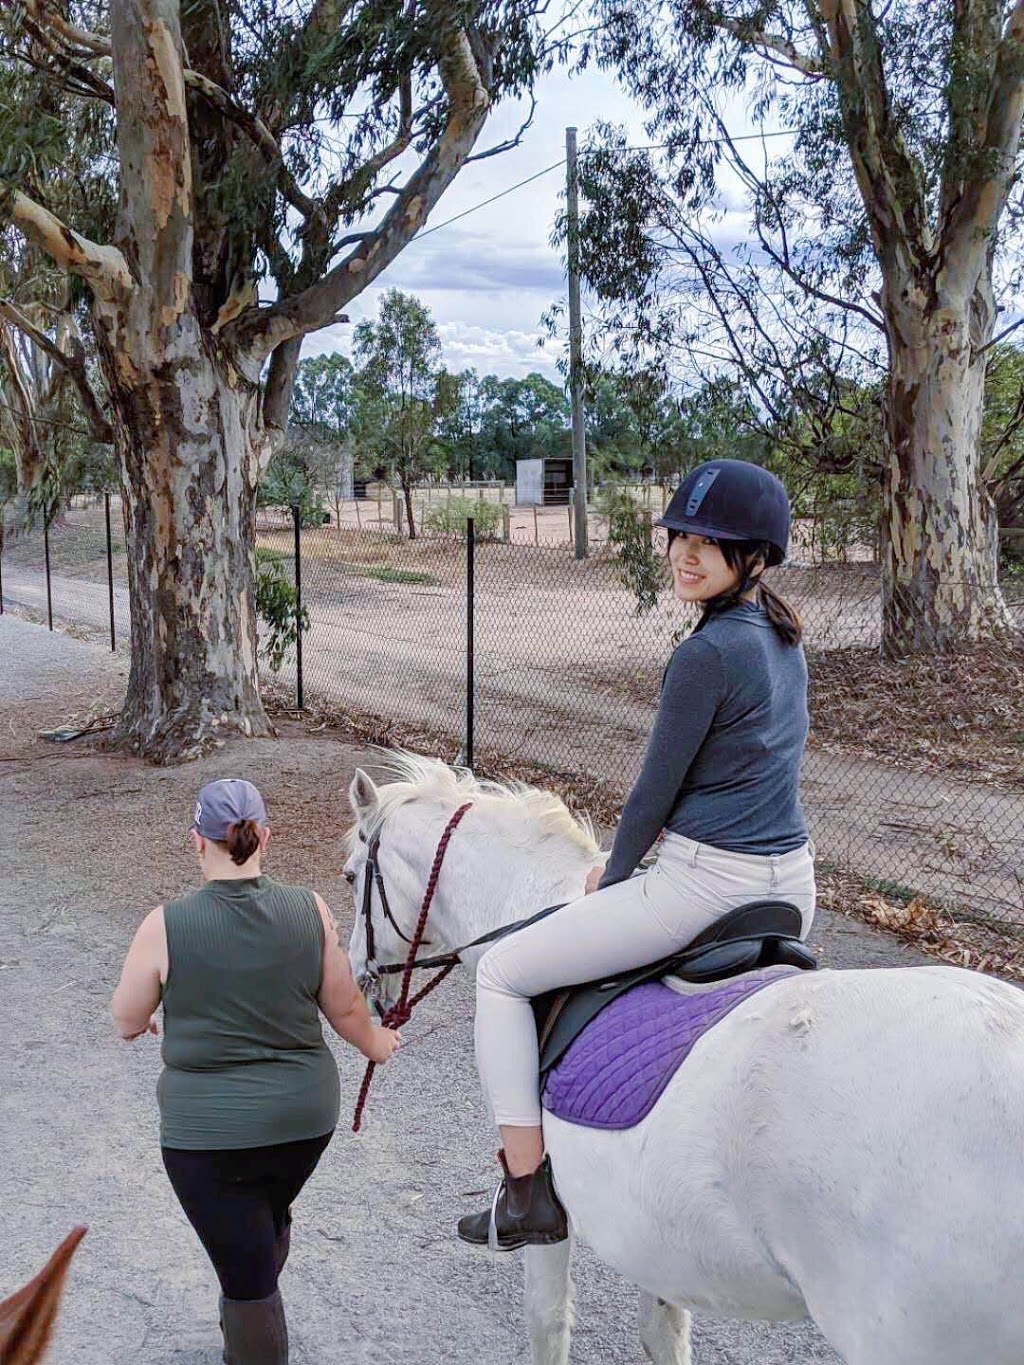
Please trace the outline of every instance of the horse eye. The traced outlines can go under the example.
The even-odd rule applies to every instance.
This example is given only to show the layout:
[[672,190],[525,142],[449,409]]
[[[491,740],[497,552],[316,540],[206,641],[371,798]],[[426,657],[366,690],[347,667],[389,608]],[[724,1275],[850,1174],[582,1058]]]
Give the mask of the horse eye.
[[356,874],[354,870],[348,869],[344,871],[344,876],[349,885],[353,885],[356,879]]

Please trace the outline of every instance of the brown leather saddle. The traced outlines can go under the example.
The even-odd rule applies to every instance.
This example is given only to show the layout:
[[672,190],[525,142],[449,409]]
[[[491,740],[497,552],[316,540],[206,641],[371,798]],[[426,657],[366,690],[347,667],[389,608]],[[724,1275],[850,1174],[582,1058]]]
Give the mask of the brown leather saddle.
[[532,1002],[538,1030],[541,1082],[584,1028],[610,1003],[638,984],[670,975],[699,984],[715,982],[771,966],[786,965],[805,970],[815,970],[818,962],[801,939],[802,915],[794,905],[785,901],[766,899],[748,903],[722,916],[681,951],[657,961],[602,980],[556,990],[534,998]]

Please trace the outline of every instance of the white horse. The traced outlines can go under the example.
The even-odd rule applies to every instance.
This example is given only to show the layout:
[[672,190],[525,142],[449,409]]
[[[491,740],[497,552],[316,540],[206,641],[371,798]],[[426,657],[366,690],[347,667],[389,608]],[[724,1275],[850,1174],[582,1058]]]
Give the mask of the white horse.
[[[689,1309],[720,1317],[785,1321],[810,1318],[848,1365],[1024,1365],[1024,991],[981,975],[943,965],[886,970],[819,971],[786,978],[738,1006],[699,1042],[646,1119],[627,1131],[595,1130],[544,1115],[544,1136],[574,1233],[643,1293],[641,1343],[655,1365],[690,1363]],[[367,839],[380,830],[379,868],[395,922],[411,936],[438,841],[454,810],[467,800],[474,803],[451,838],[428,920],[426,940],[434,951],[452,948],[547,905],[577,897],[597,851],[592,835],[553,795],[485,784],[435,761],[404,756],[395,762],[400,781],[379,787],[358,771],[349,792],[356,818],[346,871],[361,906]],[[534,1365],[566,1365],[573,1314],[568,1244],[526,1250],[526,1308]],[[383,915],[376,889],[370,902],[378,963],[401,962],[408,948]],[[358,914],[350,949],[357,977],[366,973],[365,929]],[[389,1000],[397,995],[397,976],[381,980]],[[474,968],[483,949],[465,955]]]

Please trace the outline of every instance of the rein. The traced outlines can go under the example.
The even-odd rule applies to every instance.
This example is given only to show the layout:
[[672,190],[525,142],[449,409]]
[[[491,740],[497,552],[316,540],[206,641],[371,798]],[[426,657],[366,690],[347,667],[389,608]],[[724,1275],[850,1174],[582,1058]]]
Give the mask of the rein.
[[[462,964],[462,954],[478,946],[493,942],[544,919],[563,907],[565,902],[544,909],[525,919],[501,926],[445,954],[429,958],[415,960],[412,964],[413,969],[428,969],[442,966],[450,968]],[[375,966],[376,976],[390,975],[405,970],[408,962],[380,965]],[[410,941],[406,936],[402,935],[406,942]]]
[[[439,875],[451,836],[473,803],[467,802],[455,811],[444,830],[436,850],[416,927],[411,939],[398,931],[410,947],[406,962],[400,968],[403,972],[399,998],[383,1016],[382,1027],[397,1028],[407,1022],[415,1005],[434,989],[450,972],[458,959],[446,962],[436,976],[410,999],[409,992],[412,972],[417,965],[416,956],[421,944]],[[376,859],[376,848],[371,844],[373,876],[366,875],[364,893],[364,915],[366,923],[368,956],[372,959],[372,919],[369,905],[371,880],[376,882],[389,920],[397,928],[384,894],[383,882]],[[359,1094],[351,1131],[358,1132],[376,1065],[372,1060],[367,1066]]]

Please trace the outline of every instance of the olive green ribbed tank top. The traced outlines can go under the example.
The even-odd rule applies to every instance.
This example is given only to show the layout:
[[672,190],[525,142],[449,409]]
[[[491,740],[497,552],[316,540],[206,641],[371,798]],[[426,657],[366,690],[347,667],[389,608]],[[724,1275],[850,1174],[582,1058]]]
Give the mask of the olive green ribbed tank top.
[[339,1114],[340,1087],[336,1064],[324,1041],[317,1003],[323,965],[323,924],[312,892],[262,876],[250,879],[210,881],[197,893],[164,906],[170,970],[164,988],[163,1072],[158,1085],[162,1146],[187,1149],[240,1149],[318,1137],[334,1128]]

